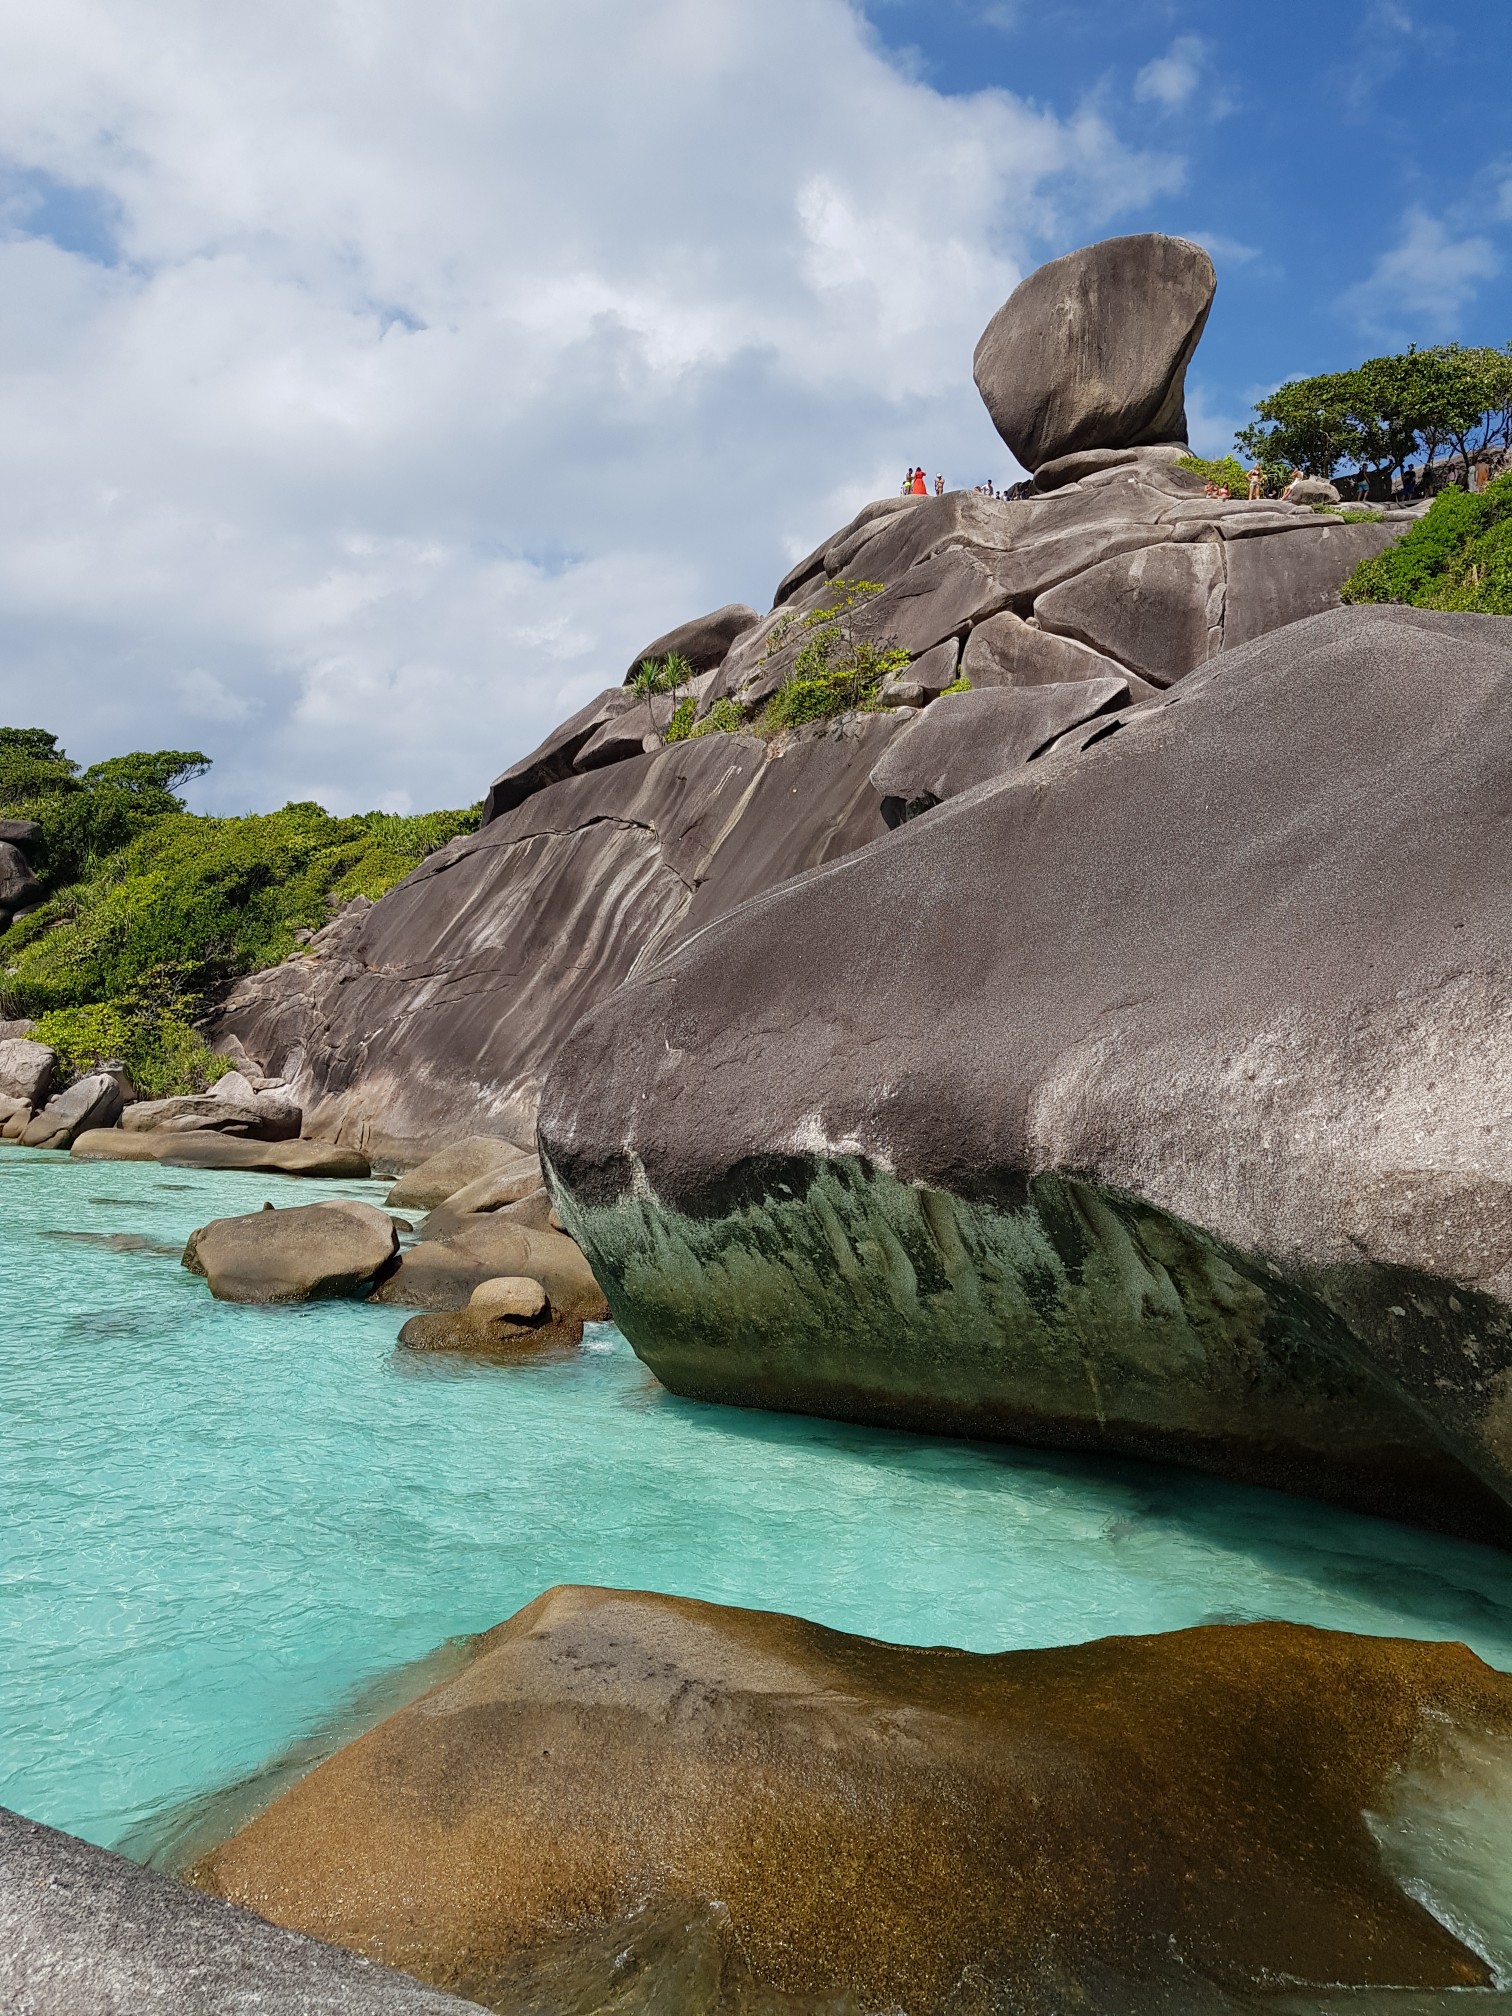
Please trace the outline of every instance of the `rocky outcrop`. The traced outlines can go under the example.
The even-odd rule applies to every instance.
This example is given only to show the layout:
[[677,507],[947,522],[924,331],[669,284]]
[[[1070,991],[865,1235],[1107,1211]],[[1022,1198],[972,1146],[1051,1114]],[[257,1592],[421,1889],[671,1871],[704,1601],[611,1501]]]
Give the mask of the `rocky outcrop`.
[[250,2016],[257,2011],[279,2012],[279,2016],[464,2016],[477,2008],[352,1954],[292,1933],[101,1848],[0,1808],[0,2006],[18,2016],[147,2016],[172,2010],[179,2016]]
[[559,1213],[584,1248],[622,1329],[665,1384],[700,1397],[1163,1457],[1464,1530],[1512,1534],[1512,1044],[1512,832],[1504,800],[1512,755],[1512,651],[1503,619],[1366,608],[1336,612],[1231,653],[1137,713],[1091,724],[1006,779],[929,812],[863,853],[750,903],[623,987],[564,1044],[542,1105],[540,1138]]
[[637,966],[760,889],[843,854],[886,831],[868,774],[905,717],[878,714],[812,730],[774,746],[745,735],[712,735],[555,784],[473,834],[442,849],[363,917],[349,937],[241,983],[217,1024],[271,1071],[290,1080],[310,1132],[401,1163],[462,1133],[532,1139],[540,1086],[565,1030]]
[[[1235,2009],[1253,1992],[1482,1987],[1492,1972],[1471,1945],[1496,1886],[1495,1795],[1472,1816],[1436,1905],[1459,1936],[1415,1900],[1409,1843],[1458,1768],[1497,1788],[1512,1779],[1512,1682],[1461,1647],[1349,1636],[1278,1624],[1218,1627],[997,1656],[887,1645],[778,1615],[612,1590],[558,1589],[483,1637],[463,1671],[318,1767],[197,1867],[196,1882],[272,1920],[508,2009],[604,2009],[650,1924],[670,1920],[683,1935],[664,1962],[686,1969],[712,1913],[751,1992],[806,1997],[800,2008],[945,2012]],[[692,1983],[633,1969],[649,2009],[772,2008],[769,2001],[695,2000]],[[567,1998],[563,1970],[591,1955],[604,1974]]]
[[67,1149],[78,1134],[94,1129],[111,1129],[120,1116],[125,1102],[120,1078],[103,1071],[80,1077],[63,1091],[52,1096],[18,1136],[22,1146],[49,1149]]
[[205,1278],[215,1299],[243,1303],[291,1303],[361,1294],[389,1265],[398,1251],[398,1235],[392,1218],[375,1207],[358,1202],[338,1201],[276,1210],[270,1204],[260,1212],[212,1222],[192,1234],[182,1256],[184,1268]]
[[992,688],[949,695],[927,711],[907,734],[896,739],[872,773],[872,784],[881,796],[883,815],[890,826],[1032,761],[1062,735],[1088,721],[1129,704],[1129,681],[1119,676],[1057,685]]
[[748,896],[861,847],[885,831],[880,798],[865,781],[905,722],[890,710],[770,738],[761,719],[844,582],[878,584],[847,620],[854,640],[908,655],[879,696],[883,709],[933,709],[962,673],[975,689],[1124,679],[1130,707],[1207,665],[1222,651],[1334,604],[1351,569],[1398,537],[1412,513],[1351,525],[1302,507],[1208,499],[1200,476],[1177,467],[1181,376],[1212,288],[1205,254],[1171,239],[1126,239],[1074,255],[1026,281],[996,320],[981,356],[1029,362],[985,370],[984,389],[1029,401],[1025,454],[1058,452],[1038,467],[1036,494],[1006,502],[972,492],[874,501],[787,572],[765,617],[736,604],[657,639],[639,657],[679,650],[692,663],[700,729],[743,719],[755,730],[657,746],[673,715],[671,695],[646,701],[612,685],[494,782],[481,833],[449,844],[374,908],[326,927],[295,961],[240,984],[218,1017],[216,1040],[291,1084],[310,1133],[338,1139],[399,1166],[461,1131],[531,1137],[541,1083],[565,1032],[627,977]]
[[1079,451],[1124,449],[1185,441],[1184,375],[1206,322],[1217,283],[1211,262],[1202,247],[1158,233],[1109,239],[1044,265],[1024,280],[993,318],[977,345],[973,364],[976,384],[1000,435],[1021,464],[1030,471]]
[[660,636],[637,653],[626,672],[624,684],[633,681],[646,661],[662,661],[672,653],[685,660],[695,676],[717,670],[738,637],[760,621],[759,613],[747,605],[735,603],[690,620]]

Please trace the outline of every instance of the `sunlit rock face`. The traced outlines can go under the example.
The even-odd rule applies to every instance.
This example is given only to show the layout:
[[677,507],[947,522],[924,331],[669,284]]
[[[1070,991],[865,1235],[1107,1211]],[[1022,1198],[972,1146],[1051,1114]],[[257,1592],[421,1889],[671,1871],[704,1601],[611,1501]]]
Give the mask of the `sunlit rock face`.
[[586,1249],[618,1322],[656,1374],[682,1393],[941,1429],[1153,1454],[1434,1523],[1505,1534],[1512,1478],[1512,858],[1512,654],[1501,619],[1365,609],[1335,612],[1225,655],[1159,703],[1078,729],[1036,762],[913,819],[874,847],[749,903],[625,986],[567,1039],[542,1102],[541,1145],[565,1223]]
[[[608,663],[605,689],[493,780],[480,833],[451,842],[380,902],[336,919],[295,960],[239,983],[217,1014],[215,1035],[291,1085],[311,1132],[387,1160],[410,1160],[461,1134],[531,1135],[542,1083],[568,1030],[631,974],[749,896],[867,844],[888,824],[869,772],[912,727],[907,712],[871,711],[764,737],[760,713],[796,670],[815,621],[855,588],[852,640],[907,658],[885,690],[929,712],[962,675],[976,688],[1122,681],[1114,705],[1129,710],[1207,665],[1221,652],[1336,605],[1348,574],[1400,536],[1411,513],[1351,524],[1292,503],[1262,505],[1205,496],[1201,476],[1182,468],[1182,377],[1212,294],[1212,269],[1199,247],[1148,236],[1092,246],[1031,275],[995,319],[977,353],[978,382],[1005,435],[1036,472],[1036,494],[1008,499],[967,491],[874,500],[787,571],[767,615],[733,604],[670,629],[634,661],[677,653],[689,668],[679,705],[714,734],[662,746],[676,712],[672,693],[635,697]],[[1017,768],[1039,748],[1018,733],[976,743],[973,770]],[[1087,703],[1062,695],[1055,718],[1067,724]]]
[[348,1946],[501,2009],[791,2011],[1023,2012],[1248,2008],[1250,1991],[1375,1986],[1435,1990],[1486,1986],[1493,1972],[1476,1947],[1507,1938],[1508,1900],[1484,1881],[1496,1830],[1471,1813],[1461,1859],[1422,1875],[1418,1835],[1459,1784],[1470,1744],[1504,1785],[1512,1752],[1512,1682],[1458,1646],[1356,1637],[1279,1624],[1219,1627],[1000,1656],[889,1646],[782,1616],[611,1590],[557,1589],[482,1638],[466,1669],[317,1768],[199,1865],[196,1881],[278,1923]]

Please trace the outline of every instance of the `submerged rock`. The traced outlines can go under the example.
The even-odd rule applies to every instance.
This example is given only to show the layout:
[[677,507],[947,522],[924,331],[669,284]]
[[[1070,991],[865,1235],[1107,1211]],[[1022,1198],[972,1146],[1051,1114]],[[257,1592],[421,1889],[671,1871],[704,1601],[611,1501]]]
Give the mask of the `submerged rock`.
[[702,1398],[1160,1457],[1402,1516],[1508,1538],[1512,1495],[1512,825],[1503,814],[1512,756],[1512,645],[1504,619],[1364,607],[1330,614],[1225,656],[1154,705],[1076,730],[1049,755],[906,826],[865,852],[756,900],[628,983],[565,1042],[542,1104],[539,1139],[556,1203],[635,1349],[669,1387]]
[[483,1281],[473,1292],[464,1309],[411,1317],[400,1331],[399,1343],[407,1348],[425,1351],[460,1352],[499,1357],[522,1358],[576,1348],[583,1341],[583,1321],[555,1315],[540,1281],[518,1275]]
[[1185,441],[1184,374],[1206,323],[1217,283],[1210,258],[1200,246],[1157,233],[1109,239],[1054,260],[1027,277],[991,321],[975,349],[975,380],[997,430],[1022,465],[1030,470],[1081,450],[1112,450]]
[[[1218,1627],[993,1656],[882,1644],[783,1616],[613,1590],[556,1589],[481,1638],[466,1669],[319,1766],[196,1867],[195,1881],[280,1923],[506,2008],[556,2008],[565,1930],[607,1970],[570,2008],[613,2008],[614,1960],[659,1920],[676,1925],[669,1961],[713,1935],[719,1910],[757,1988],[925,2016],[969,2012],[1228,2008],[1225,1997],[1276,1986],[1466,1988],[1489,1983],[1487,1963],[1407,1892],[1408,1872],[1375,1839],[1433,1821],[1433,1792],[1474,1754],[1488,1786],[1512,1785],[1512,1683],[1461,1647],[1359,1637],[1280,1624]],[[1440,1909],[1474,1937],[1498,1847],[1474,1815]]]
[[193,1232],[183,1252],[183,1267],[206,1278],[217,1300],[247,1303],[300,1302],[361,1294],[390,1263],[399,1249],[394,1220],[374,1206],[345,1200],[259,1212],[213,1222]]
[[0,1808],[0,2005],[17,2016],[248,2016],[259,2010],[281,2016],[462,2016],[477,2008],[361,1958],[278,1927],[108,1851]]

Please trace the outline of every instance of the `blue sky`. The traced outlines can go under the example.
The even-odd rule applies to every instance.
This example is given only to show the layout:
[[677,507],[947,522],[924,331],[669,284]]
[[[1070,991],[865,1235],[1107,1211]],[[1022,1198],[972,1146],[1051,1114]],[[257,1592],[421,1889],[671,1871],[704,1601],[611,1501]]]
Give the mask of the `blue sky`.
[[868,0],[867,16],[891,56],[944,94],[969,94],[994,86],[1066,112],[1082,99],[1111,113],[1121,131],[1180,154],[1185,168],[1178,188],[1155,196],[1128,225],[1201,238],[1215,256],[1221,286],[1192,378],[1218,429],[1209,446],[1226,448],[1222,426],[1282,378],[1349,366],[1366,354],[1453,339],[1501,345],[1512,339],[1512,144],[1501,85],[1512,59],[1512,8],[1495,0],[1449,5],[1446,0],[1272,1],[1243,5],[1140,0]]
[[1015,474],[970,381],[974,340],[1016,281],[1043,259],[1111,234],[1160,228],[1201,238],[1220,272],[1217,305],[1188,381],[1194,446],[1222,453],[1256,397],[1280,380],[1412,341],[1512,337],[1512,144],[1501,137],[1512,18],[1506,0],[1195,4],[1187,0],[534,0],[272,0],[230,12],[217,0],[52,0],[0,17],[0,722],[50,727],[86,762],[131,747],[201,747],[215,759],[196,802],[228,812],[312,797],[338,810],[465,803],[673,623],[735,598],[764,608],[787,565],[920,460],[956,485]]

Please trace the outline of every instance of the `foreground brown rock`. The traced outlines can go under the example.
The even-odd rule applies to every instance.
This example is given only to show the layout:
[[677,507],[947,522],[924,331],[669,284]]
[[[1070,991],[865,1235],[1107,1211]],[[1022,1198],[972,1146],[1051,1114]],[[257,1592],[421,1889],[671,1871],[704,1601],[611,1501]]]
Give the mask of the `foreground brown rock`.
[[399,1247],[394,1221],[384,1212],[360,1202],[338,1201],[276,1210],[270,1205],[260,1212],[212,1222],[192,1233],[183,1255],[183,1267],[206,1278],[215,1299],[246,1303],[300,1302],[359,1294],[389,1264]]
[[1165,1458],[1502,1540],[1512,1538],[1512,819],[1512,624],[1504,618],[1363,607],[1326,614],[1219,658],[1160,702],[1079,729],[1034,763],[918,817],[869,850],[757,900],[632,980],[567,1038],[542,1104],[539,1140],[558,1211],[587,1254],[621,1328],[664,1384],[695,1397]]
[[[881,1645],[780,1616],[609,1590],[557,1589],[480,1639],[469,1667],[323,1764],[198,1866],[196,1882],[273,1920],[507,2009],[612,2006],[607,1995],[566,2005],[548,1992],[564,1946],[603,1953],[606,1990],[625,1934],[660,1913],[693,1925],[718,1905],[756,1983],[865,2010],[961,2013],[1228,2007],[1225,1996],[1280,1982],[1435,1989],[1487,1984],[1488,1966],[1406,1893],[1418,1817],[1431,1829],[1436,1792],[1475,1759],[1486,1787],[1512,1784],[1512,1682],[1457,1646],[1359,1638],[1279,1624],[1219,1627],[997,1657]],[[1472,1893],[1479,1853],[1471,1822],[1462,1865]]]

